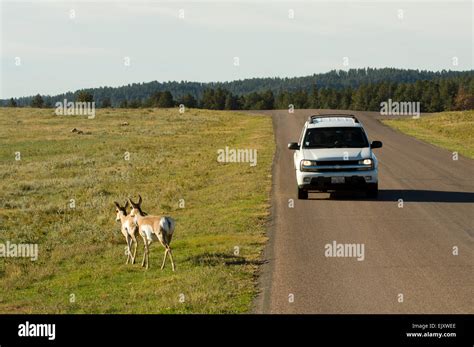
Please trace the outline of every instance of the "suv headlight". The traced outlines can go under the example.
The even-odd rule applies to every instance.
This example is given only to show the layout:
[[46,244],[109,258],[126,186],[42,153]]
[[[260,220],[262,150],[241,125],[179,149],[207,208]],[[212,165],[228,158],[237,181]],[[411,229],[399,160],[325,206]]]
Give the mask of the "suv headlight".
[[302,160],[300,165],[301,171],[305,171],[305,167],[317,166],[316,161],[306,160]]
[[366,166],[366,168],[361,168],[362,170],[367,169],[365,170],[373,169],[374,167],[374,161],[372,159],[368,158],[367,159],[359,160],[358,164]]

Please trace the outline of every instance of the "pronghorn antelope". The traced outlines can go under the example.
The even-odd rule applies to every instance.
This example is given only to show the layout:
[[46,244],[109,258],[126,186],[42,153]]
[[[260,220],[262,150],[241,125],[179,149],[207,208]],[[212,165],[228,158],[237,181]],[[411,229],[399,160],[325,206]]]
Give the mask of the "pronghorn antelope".
[[129,197],[129,201],[132,207],[130,214],[130,216],[134,218],[135,223],[138,227],[139,232],[143,239],[144,243],[144,255],[142,263],[144,267],[146,261],[146,268],[149,269],[149,247],[152,242],[157,240],[164,246],[165,251],[161,269],[165,266],[167,255],[169,255],[173,271],[175,271],[175,266],[170,245],[175,227],[175,221],[170,217],[165,216],[163,217],[148,215],[150,216],[145,216],[141,209],[142,198],[139,194],[139,199],[137,203],[134,203]]
[[[121,221],[121,231],[125,238],[127,243],[127,257],[126,264],[128,264],[130,259],[132,264],[134,264],[138,245],[136,236],[138,236],[138,228],[135,223],[133,218],[129,215],[127,217],[127,208],[129,203],[128,200],[122,208],[119,203],[115,201],[114,203],[116,207],[116,221]],[[131,248],[133,243],[135,243],[134,251],[132,256]]]

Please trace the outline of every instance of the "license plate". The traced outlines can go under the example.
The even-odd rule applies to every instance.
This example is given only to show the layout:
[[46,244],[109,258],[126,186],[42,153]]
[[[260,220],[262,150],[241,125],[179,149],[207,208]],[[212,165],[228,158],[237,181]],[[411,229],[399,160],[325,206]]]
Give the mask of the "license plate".
[[331,182],[332,184],[336,184],[345,183],[345,177],[331,177]]

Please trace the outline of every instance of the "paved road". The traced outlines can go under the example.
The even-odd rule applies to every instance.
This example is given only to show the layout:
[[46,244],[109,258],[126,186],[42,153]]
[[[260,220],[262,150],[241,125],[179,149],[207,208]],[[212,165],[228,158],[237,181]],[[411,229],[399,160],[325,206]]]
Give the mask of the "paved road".
[[[297,141],[305,119],[318,111],[302,110],[289,115],[287,111],[266,111],[272,114],[277,147],[273,171],[272,222],[261,281],[261,293],[255,304],[255,311],[266,313],[474,313],[474,161],[461,157],[456,161],[452,161],[452,153],[396,132],[379,122],[375,113],[355,113],[367,129],[370,140],[383,140],[384,148],[375,150],[379,159],[379,199],[375,201],[352,195],[332,197],[328,194],[310,194],[310,200],[297,200],[295,174],[292,165],[292,152],[287,149],[287,142]],[[362,243],[365,248],[365,259],[359,262],[354,258],[325,258],[325,245],[334,241],[341,243]],[[399,198],[404,199],[404,208],[397,207]],[[453,255],[453,247],[458,247],[460,255]],[[294,199],[294,208],[289,208],[289,199]]]

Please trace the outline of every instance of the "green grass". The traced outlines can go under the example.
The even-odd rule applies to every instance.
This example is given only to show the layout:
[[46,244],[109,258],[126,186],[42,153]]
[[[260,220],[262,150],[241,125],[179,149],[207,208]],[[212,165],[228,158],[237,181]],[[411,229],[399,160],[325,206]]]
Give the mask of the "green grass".
[[472,159],[474,159],[474,110],[469,111],[449,112],[439,113],[427,116],[422,116],[418,119],[407,118],[391,120],[385,120],[382,122],[402,132],[415,137],[421,140],[452,151],[456,151],[460,154]]
[[[256,274],[264,245],[271,181],[271,165],[274,147],[271,119],[234,113],[188,109],[183,115],[177,109],[99,110],[95,119],[77,116],[54,116],[52,110],[2,108],[0,115],[0,242],[39,243],[39,259],[35,262],[22,258],[0,258],[0,313],[236,313],[248,311],[256,291]],[[114,200],[124,203],[128,196],[143,196],[143,210],[151,214],[166,214],[176,218],[177,225],[172,244],[177,271],[173,273],[169,263],[163,271],[159,269],[164,249],[157,242],[151,245],[150,268],[147,272],[139,264],[125,265],[125,242],[115,219]],[[217,150],[226,147],[258,150],[258,165],[252,168],[248,163],[217,163]],[[143,244],[140,239],[137,259],[141,264]],[[69,132],[74,127],[90,133],[81,135]],[[15,152],[21,152],[21,161],[15,161]],[[75,208],[69,208],[70,198],[75,200]],[[180,208],[179,199],[184,199],[186,207]],[[125,151],[130,153],[130,161],[124,159]],[[69,301],[74,293],[75,302]]]

